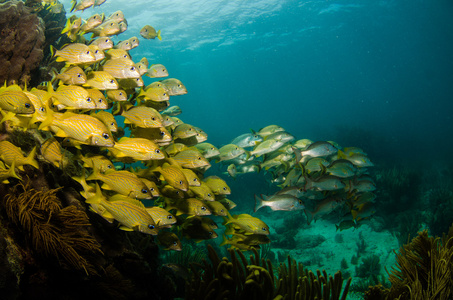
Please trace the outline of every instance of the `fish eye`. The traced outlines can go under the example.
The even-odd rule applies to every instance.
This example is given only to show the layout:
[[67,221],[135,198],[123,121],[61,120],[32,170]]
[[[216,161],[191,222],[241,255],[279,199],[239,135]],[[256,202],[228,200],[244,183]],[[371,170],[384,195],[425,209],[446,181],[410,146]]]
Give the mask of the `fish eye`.
[[193,129],[191,128],[187,129],[190,131]]
[[163,137],[165,134],[162,130],[160,133]]
[[121,96],[124,94],[121,92],[118,94]]
[[212,231],[209,231],[208,234],[211,235],[213,234]]
[[83,76],[79,73],[77,73],[77,77],[79,78]]
[[40,107],[39,110],[40,112],[44,112],[45,110],[45,108],[44,107]]
[[112,26],[115,24],[113,23],[109,24]]
[[151,121],[152,119],[154,122],[155,118],[156,117],[151,117]]
[[109,139],[109,134],[105,133],[103,133],[102,136],[104,139]]
[[135,67],[131,67],[130,71],[131,69],[131,71],[135,71]]
[[99,52],[99,50],[97,50],[96,49],[95,54],[98,54]]
[[29,103],[25,103],[25,107],[28,108],[32,107],[31,106]]
[[156,226],[149,224],[151,225],[148,225],[149,230],[150,229],[154,229],[155,227]]
[[228,189],[226,187],[222,187],[224,188],[222,189],[226,191]]
[[108,164],[107,167],[109,169],[113,168],[112,167],[112,165]]
[[177,243],[176,240],[175,242],[174,240],[173,245],[175,245],[176,247]]
[[173,219],[173,216],[172,215],[168,215],[167,218],[168,219]]
[[181,87],[180,83],[179,85],[178,83],[178,87]]
[[219,211],[222,213],[225,211],[222,209]]
[[211,193],[208,193],[207,196],[210,197],[211,197]]
[[111,126],[114,126],[114,122],[111,122]]
[[265,227],[262,228],[263,231],[267,231],[267,228]]
[[201,157],[198,157],[198,160],[201,160]]
[[164,93],[163,96],[166,96],[168,94]]
[[92,101],[91,97],[89,97],[85,100],[89,103]]
[[179,183],[181,186],[183,184],[182,180],[180,180]]
[[110,83],[113,84],[114,82],[113,78],[112,80],[111,78]]
[[160,153],[160,149],[156,149],[155,151],[156,153]]
[[162,69],[163,72],[166,72],[166,69]]
[[211,150],[214,150],[214,147],[212,147]]
[[109,42],[109,39],[106,39],[105,41],[106,43]]
[[148,192],[148,190],[147,189],[143,189],[140,191],[144,194],[147,194]]
[[149,189],[152,193],[154,190],[154,188],[152,187]]
[[206,207],[202,206],[201,205],[201,210],[205,211],[206,209]]
[[195,177],[193,181],[196,182],[199,180],[196,178]]

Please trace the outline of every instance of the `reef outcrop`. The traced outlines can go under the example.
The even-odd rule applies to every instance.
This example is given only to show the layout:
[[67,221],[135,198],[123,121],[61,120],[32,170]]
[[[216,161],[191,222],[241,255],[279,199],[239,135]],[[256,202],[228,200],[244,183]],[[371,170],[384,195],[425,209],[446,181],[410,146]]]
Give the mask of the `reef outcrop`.
[[33,75],[34,71],[38,68],[43,57],[43,47],[45,40],[45,26],[43,21],[27,7],[20,1],[9,1],[0,5],[0,41],[0,83],[7,81],[9,83],[15,82],[22,85],[29,82]]

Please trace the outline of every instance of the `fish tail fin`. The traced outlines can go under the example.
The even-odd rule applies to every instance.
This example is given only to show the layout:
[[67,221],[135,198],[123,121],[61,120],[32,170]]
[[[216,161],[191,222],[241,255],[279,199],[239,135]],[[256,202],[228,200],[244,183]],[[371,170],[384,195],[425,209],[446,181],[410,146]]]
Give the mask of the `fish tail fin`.
[[73,12],[77,4],[77,0],[71,0],[71,7],[70,12]]
[[86,179],[87,181],[92,180],[99,180],[102,176],[102,175],[99,170],[98,168],[93,168],[93,173],[89,175]]
[[66,23],[65,26],[61,32],[61,34],[63,34],[70,31],[71,25],[72,25],[71,23],[71,19],[69,18]]
[[337,232],[340,228],[341,227],[337,224],[335,224],[336,230]]
[[260,196],[262,197],[258,197],[257,195],[254,195],[255,200],[255,204],[254,211],[255,212],[259,209],[264,206],[263,201],[263,195]]
[[95,195],[92,196],[85,200],[86,203],[93,204],[100,204],[104,198],[104,197],[98,183],[96,183],[95,186],[95,191],[96,189]]
[[50,45],[51,58],[52,56],[53,58],[58,50],[52,45]]
[[314,217],[314,213],[309,211],[306,208],[304,211],[307,218],[307,223],[309,226],[312,221],[313,221]]
[[36,168],[37,169],[39,169],[39,164],[37,160],[35,159],[37,148],[36,146],[35,146],[26,158],[25,161],[28,164]]
[[227,245],[230,240],[227,238],[225,234],[223,234],[222,237],[222,241],[219,246],[221,247],[225,245]]
[[52,109],[46,104],[45,103],[46,111],[46,116],[44,120],[45,121],[42,121],[38,128],[40,130],[47,130],[49,129],[45,129],[52,124],[54,117]]
[[49,85],[53,86],[52,85],[54,84],[57,79],[58,81],[57,77],[59,74],[56,68],[54,67],[53,66],[49,72],[50,76],[51,74],[51,79],[49,83]]
[[161,42],[162,39],[161,34],[161,30],[158,30],[157,33],[157,37]]
[[11,165],[9,170],[8,171],[8,177],[12,177],[16,178],[20,180],[22,179],[15,171],[15,161],[13,161]]

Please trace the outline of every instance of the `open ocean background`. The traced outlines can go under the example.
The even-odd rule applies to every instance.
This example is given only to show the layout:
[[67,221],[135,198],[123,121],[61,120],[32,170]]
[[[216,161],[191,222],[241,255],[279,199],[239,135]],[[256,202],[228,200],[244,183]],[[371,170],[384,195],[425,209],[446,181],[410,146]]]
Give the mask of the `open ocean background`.
[[[170,77],[179,78],[188,89],[188,95],[172,97],[171,104],[180,106],[184,112],[179,117],[185,122],[201,128],[208,134],[208,141],[218,147],[228,143],[236,136],[272,124],[280,125],[298,139],[331,140],[341,145],[362,147],[374,163],[390,166],[405,164],[422,168],[436,166],[452,166],[453,134],[453,2],[448,0],[349,1],[215,0],[133,0],[107,0],[102,6],[76,14],[85,18],[97,12],[111,13],[122,9],[128,22],[128,30],[112,40],[116,42],[135,36],[140,37],[140,46],[129,52],[135,62],[145,55],[151,63],[159,63],[166,66]],[[241,182],[228,182],[232,185],[233,195],[246,194],[252,206],[253,193],[267,193],[261,188],[251,189],[250,183],[261,182],[262,177],[255,174],[245,176]],[[162,40],[145,40],[138,33],[146,23],[162,31]],[[146,85],[156,80],[143,76]],[[219,165],[213,164],[212,173],[218,172]],[[237,191],[233,185],[249,189]],[[63,4],[69,9],[70,1],[64,0]]]

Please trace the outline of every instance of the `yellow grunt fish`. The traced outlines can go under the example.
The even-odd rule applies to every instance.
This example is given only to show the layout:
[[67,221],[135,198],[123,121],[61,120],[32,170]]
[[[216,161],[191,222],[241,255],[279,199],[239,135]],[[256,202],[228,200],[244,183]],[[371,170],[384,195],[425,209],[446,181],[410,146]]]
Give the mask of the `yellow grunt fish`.
[[99,196],[101,192],[98,185],[96,185],[96,195],[86,200],[87,203],[92,204],[97,204],[105,208],[108,214],[104,213],[106,217],[112,217],[121,224],[120,229],[128,231],[137,231],[148,234],[157,235],[158,231],[156,224],[141,202],[133,199],[121,197],[121,195],[117,195],[109,198],[109,201],[104,200],[103,196]]
[[149,100],[158,102],[165,101],[169,100],[169,96],[167,92],[166,92],[164,88],[151,88],[143,89],[143,87],[137,97],[142,98],[145,100]]
[[52,45],[51,48],[51,52],[52,56],[57,56],[56,62],[65,62],[70,65],[76,64],[93,63],[96,59],[94,55],[87,45],[79,43],[71,43],[64,47],[60,50],[56,50]]
[[132,49],[133,49],[139,46],[139,39],[135,36],[130,38],[129,37],[129,41],[131,44]]
[[7,111],[18,114],[32,114],[36,111],[31,101],[23,91],[13,90],[6,90],[0,93],[0,108]]
[[0,159],[7,165],[11,167],[14,163],[19,170],[24,171],[23,165],[30,165],[39,170],[39,165],[35,158],[36,152],[36,147],[32,149],[32,150],[27,157],[23,157],[22,150],[10,142],[5,140],[0,142]]
[[161,64],[154,64],[149,67],[148,66],[148,71],[146,75],[152,78],[158,78],[165,77],[169,76],[168,72],[165,66]]
[[178,95],[182,95],[187,93],[187,89],[186,88],[182,83],[181,81],[175,78],[170,78],[166,79],[161,81],[159,81],[163,83],[164,87],[167,91],[170,96]]
[[149,160],[157,160],[166,158],[164,154],[155,143],[147,139],[139,138],[134,138],[122,137],[119,141],[115,143],[114,147],[108,150],[117,158],[126,157],[130,157],[136,160],[140,160],[144,161]]
[[133,61],[129,59],[123,58],[120,58],[116,59],[111,59],[106,62],[102,67],[102,70],[107,72],[111,74],[113,77],[121,79],[122,78],[137,78],[141,77]]
[[60,137],[69,137],[78,141],[84,144],[96,146],[113,147],[114,141],[109,131],[101,121],[89,115],[77,114],[69,112],[54,117],[53,113],[48,108],[47,112],[47,116],[46,120],[42,122],[38,129],[41,129],[49,126],[53,127],[56,132],[55,136]]
[[94,45],[98,46],[99,49],[105,51],[103,50],[107,50],[113,48],[113,41],[108,37],[100,37],[92,41],[90,45]]
[[197,151],[193,150],[185,150],[176,154],[173,158],[181,167],[187,168],[191,169],[196,168],[206,167],[210,167],[210,163]]
[[101,92],[97,89],[87,89],[88,92],[92,100],[94,101],[97,110],[98,109],[103,110],[108,109],[108,103],[103,93]]
[[99,180],[104,183],[102,189],[108,190],[112,190],[120,194],[127,196],[131,198],[142,199],[151,199],[152,196],[147,186],[134,174],[128,171],[123,170],[121,171],[112,171],[105,174],[101,174],[98,170],[94,169],[94,172],[85,180]]
[[167,231],[160,231],[157,237],[158,242],[164,247],[164,250],[168,250],[181,251],[182,249],[182,245],[178,237],[175,233]]
[[126,118],[125,124],[133,124],[136,126],[144,128],[158,128],[163,126],[162,123],[163,119],[159,112],[154,109],[149,107],[139,106],[135,106],[121,114]]
[[123,90],[119,89],[117,90],[107,90],[107,92],[106,93],[108,98],[113,101],[127,101],[127,93]]
[[156,37],[160,40],[162,40],[161,33],[161,31],[160,30],[156,31],[153,26],[148,25],[144,25],[140,31],[140,35],[146,39],[155,39]]
[[66,161],[65,162],[65,157],[62,152],[61,146],[60,143],[54,138],[52,137],[48,139],[42,144],[41,145],[40,152],[44,159],[58,168],[62,168]]
[[216,176],[208,176],[203,180],[206,184],[213,192],[216,195],[227,195],[231,194],[231,190],[224,180]]
[[181,168],[167,164],[165,164],[161,167],[154,168],[153,171],[158,172],[162,175],[166,182],[171,186],[175,188],[183,191],[187,191],[189,187],[189,184],[186,178],[184,173]]
[[119,88],[118,82],[116,80],[111,74],[105,71],[93,71],[87,74],[87,82],[82,86],[86,86],[101,90],[111,90],[111,89],[115,90]]
[[80,67],[76,66],[71,66],[63,71],[59,74],[55,71],[52,72],[54,79],[50,81],[52,82],[57,79],[58,79],[63,83],[67,85],[81,85],[85,83],[86,83],[87,78],[85,73],[84,72]]
[[98,172],[103,173],[108,172],[106,171],[114,170],[114,164],[108,159],[105,156],[101,155],[90,155],[84,156],[80,155],[80,159],[81,159],[83,163],[83,167],[88,168],[96,169]]
[[176,211],[176,215],[178,216],[182,214],[201,216],[204,215],[211,215],[211,212],[207,206],[203,202],[199,200],[194,198],[182,199],[177,199],[165,198],[165,202],[166,206],[165,209],[169,211],[173,209],[177,210]]
[[146,210],[152,217],[158,227],[161,228],[170,227],[177,222],[176,218],[170,213],[166,210],[160,207],[154,206],[152,207],[147,207]]
[[104,124],[110,132],[116,132],[118,131],[118,127],[117,122],[113,115],[110,113],[102,110],[96,113],[92,111],[90,115],[98,119],[102,122],[104,123]]
[[54,93],[51,88],[53,87],[49,86],[49,93],[50,97],[53,101],[52,105],[54,105],[59,109],[95,109],[96,105],[95,101],[91,98],[88,91],[82,87],[75,85],[66,86],[62,84]]

